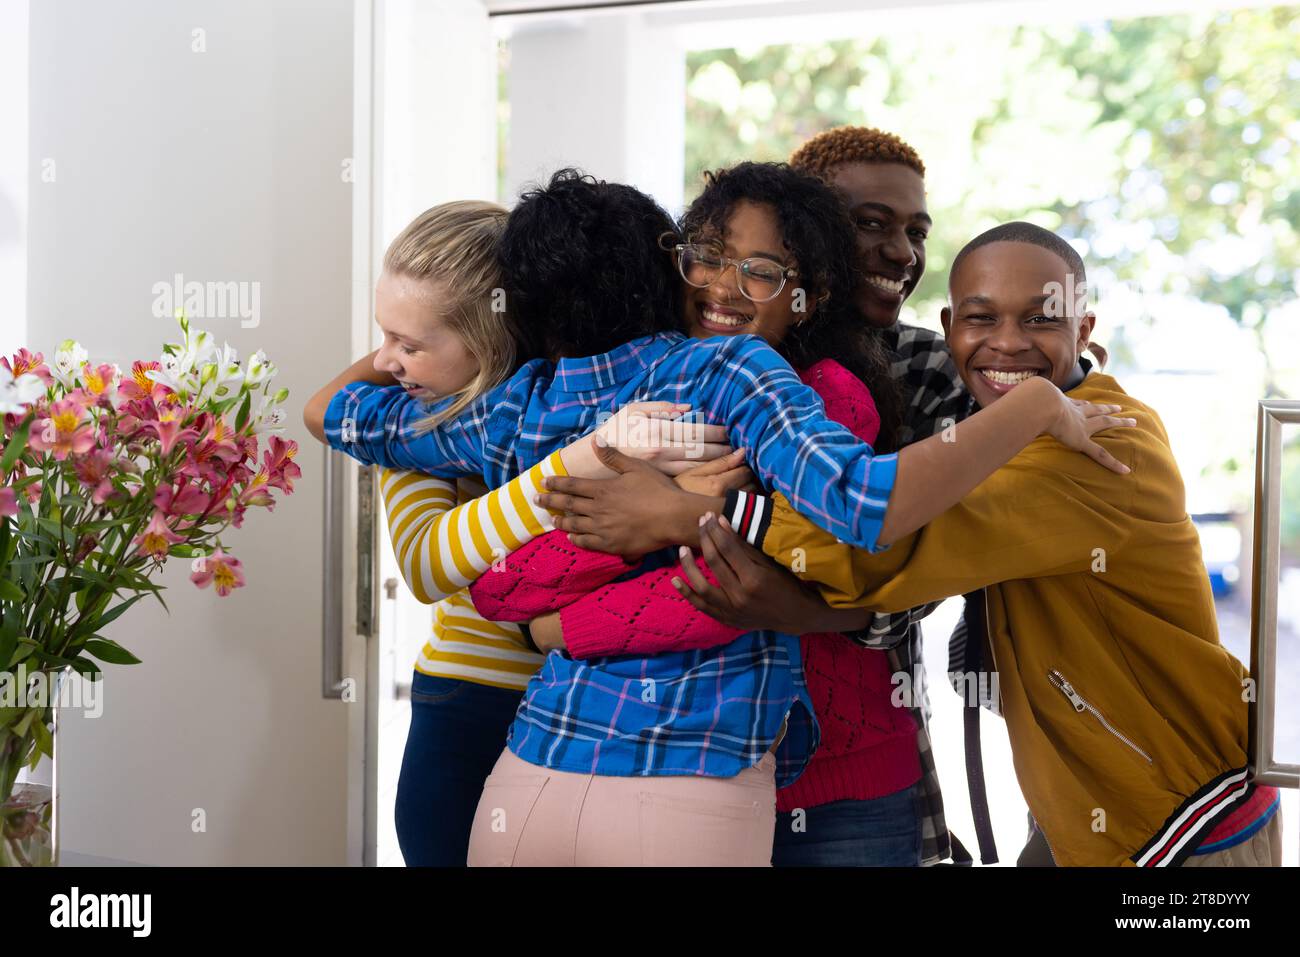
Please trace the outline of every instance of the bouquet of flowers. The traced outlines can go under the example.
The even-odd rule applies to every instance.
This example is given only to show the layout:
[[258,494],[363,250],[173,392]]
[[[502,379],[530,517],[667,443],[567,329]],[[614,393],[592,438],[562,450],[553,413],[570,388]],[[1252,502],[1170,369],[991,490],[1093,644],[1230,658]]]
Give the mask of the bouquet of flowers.
[[64,341],[50,364],[25,349],[0,361],[0,413],[3,417],[3,451],[0,455],[0,718],[0,863],[35,863],[29,855],[40,854],[47,809],[14,798],[18,770],[52,756],[52,699],[25,694],[30,688],[53,688],[66,668],[96,680],[102,663],[133,664],[140,660],[102,630],[148,594],[167,607],[152,576],[173,555],[191,561],[191,582],[225,596],[245,583],[240,561],[227,551],[220,537],[230,526],[240,527],[250,506],[274,509],[274,490],[290,494],[301,471],[293,461],[298,445],[280,438],[287,389],[272,390],[276,368],[260,350],[242,364],[229,344],[219,348],[209,333],[191,329],[183,314],[179,319],[183,342],[165,346],[159,361],[135,361],[127,374],[114,365],[93,363],[77,342]]

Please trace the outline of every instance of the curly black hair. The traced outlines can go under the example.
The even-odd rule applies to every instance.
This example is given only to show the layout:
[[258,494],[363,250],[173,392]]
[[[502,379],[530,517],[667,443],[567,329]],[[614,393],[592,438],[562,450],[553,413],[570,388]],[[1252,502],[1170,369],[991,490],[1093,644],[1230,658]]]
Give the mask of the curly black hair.
[[864,322],[854,303],[855,284],[859,282],[855,227],[840,195],[818,177],[783,163],[743,162],[729,168],[705,174],[705,188],[683,215],[679,226],[688,241],[723,234],[733,209],[742,200],[766,205],[774,210],[786,250],[793,256],[808,303],[819,302],[808,321],[790,327],[778,350],[794,368],[803,369],[825,358],[835,359],[868,386],[882,421],[875,448],[883,452],[896,450],[902,415],[902,400],[898,383],[891,376],[889,354],[877,330]]
[[662,234],[676,231],[671,217],[650,197],[631,186],[601,181],[570,167],[555,172],[547,184],[524,192],[509,216],[498,250],[509,306],[534,354],[554,358],[602,354],[632,339],[658,332],[680,329],[680,280],[672,261],[660,244]]

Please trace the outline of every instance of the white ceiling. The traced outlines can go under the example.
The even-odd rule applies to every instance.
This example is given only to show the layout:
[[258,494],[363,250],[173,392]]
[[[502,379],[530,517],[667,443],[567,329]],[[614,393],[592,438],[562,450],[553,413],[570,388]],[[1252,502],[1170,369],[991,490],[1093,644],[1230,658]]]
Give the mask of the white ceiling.
[[496,17],[558,12],[597,12],[601,10],[636,10],[647,12],[657,9],[679,12],[689,9],[698,10],[715,10],[741,6],[751,7],[768,6],[799,6],[803,0],[482,0],[490,15]]
[[1275,5],[1276,0],[1091,0],[1086,4],[1063,3],[1058,0],[620,0],[481,0],[497,25],[497,35],[508,36],[518,29],[546,29],[551,26],[579,27],[590,16],[637,15],[645,25],[674,30],[684,48],[716,47],[720,35],[725,35],[728,45],[761,45],[780,42],[814,42],[837,37],[871,34],[894,30],[915,30],[936,16],[948,21],[1023,23],[1065,20],[1074,21]]

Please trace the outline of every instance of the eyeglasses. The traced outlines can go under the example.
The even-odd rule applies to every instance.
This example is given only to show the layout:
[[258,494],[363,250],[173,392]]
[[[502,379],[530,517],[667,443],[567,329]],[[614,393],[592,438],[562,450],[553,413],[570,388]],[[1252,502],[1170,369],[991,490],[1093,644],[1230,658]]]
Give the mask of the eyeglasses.
[[716,282],[730,266],[736,267],[739,291],[747,298],[756,303],[767,302],[779,295],[788,279],[799,274],[795,267],[784,266],[766,257],[751,257],[741,260],[732,259],[723,255],[713,246],[696,243],[683,243],[672,246],[683,281],[695,287],[704,288]]

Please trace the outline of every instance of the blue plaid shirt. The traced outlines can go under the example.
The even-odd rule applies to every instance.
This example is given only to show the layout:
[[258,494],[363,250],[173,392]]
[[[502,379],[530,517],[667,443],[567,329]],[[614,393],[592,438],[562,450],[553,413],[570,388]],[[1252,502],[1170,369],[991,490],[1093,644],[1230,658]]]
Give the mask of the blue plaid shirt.
[[[633,341],[601,356],[526,363],[513,377],[475,401],[457,418],[419,435],[412,426],[431,410],[398,387],[356,383],[343,388],[330,402],[324,423],[328,443],[361,461],[448,477],[480,473],[489,487],[497,487],[594,428],[601,417],[631,402],[659,400],[689,403],[701,421],[726,425],[733,447],[746,447],[750,467],[765,487],[781,491],[797,510],[845,541],[874,550],[896,471],[896,455],[878,455],[842,426],[826,418],[821,399],[765,341],[752,335],[693,340],[679,333],[662,333]],[[796,637],[759,630],[718,648],[639,657],[577,661],[552,653],[526,691],[509,738],[512,751],[532,763],[571,771],[617,775],[703,774],[729,777],[759,761],[789,713],[788,735],[778,755],[777,786],[793,782],[816,746],[818,733],[804,682]]]

